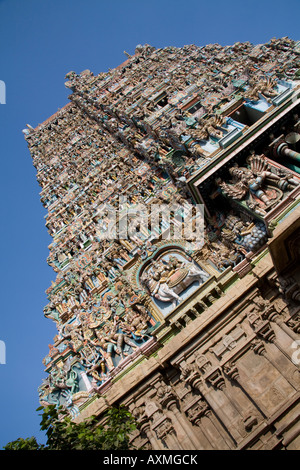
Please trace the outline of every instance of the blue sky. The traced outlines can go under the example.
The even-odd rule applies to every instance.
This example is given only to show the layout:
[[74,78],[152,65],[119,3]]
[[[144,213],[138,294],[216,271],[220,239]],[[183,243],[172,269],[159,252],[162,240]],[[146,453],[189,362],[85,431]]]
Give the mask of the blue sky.
[[230,1],[174,0],[128,1],[76,0],[0,0],[0,79],[6,83],[6,105],[0,105],[0,183],[1,245],[0,294],[1,302],[0,325],[0,339],[6,344],[6,364],[0,364],[0,448],[8,442],[19,437],[36,436],[41,443],[45,440],[39,429],[40,418],[35,410],[39,406],[37,388],[45,376],[42,361],[56,332],[54,324],[43,317],[43,308],[47,302],[45,292],[56,276],[46,262],[51,239],[44,225],[46,212],[39,200],[40,189],[35,178],[35,171],[22,132],[27,122],[35,127],[67,103],[69,92],[64,86],[66,73],[72,70],[79,72],[88,68],[96,74],[115,67],[126,59],[123,50],[133,55],[136,45],[148,43],[155,47],[180,46],[188,44],[204,45],[217,42],[225,46],[238,41],[249,41],[255,44],[266,42],[273,37],[287,36],[299,40],[300,0],[279,1],[275,0]]

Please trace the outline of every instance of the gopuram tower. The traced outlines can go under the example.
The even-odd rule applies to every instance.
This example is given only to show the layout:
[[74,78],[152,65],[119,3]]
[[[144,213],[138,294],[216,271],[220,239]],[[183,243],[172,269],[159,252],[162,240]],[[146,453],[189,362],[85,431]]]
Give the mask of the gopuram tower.
[[38,390],[41,404],[63,405],[77,422],[95,413],[101,419],[108,405],[124,404],[141,424],[132,439],[136,446],[151,449],[300,449],[299,404],[300,322],[300,43],[283,37],[255,46],[247,42],[225,47],[218,45],[154,48],[148,45],[137,47],[134,54],[118,67],[95,76],[89,71],[67,73],[65,86],[70,89],[70,102],[45,122],[24,132],[41,187],[41,201],[47,210],[46,227],[53,239],[47,261],[56,273],[56,278],[47,291],[49,302],[43,314],[57,324],[57,334],[44,361],[46,378]]

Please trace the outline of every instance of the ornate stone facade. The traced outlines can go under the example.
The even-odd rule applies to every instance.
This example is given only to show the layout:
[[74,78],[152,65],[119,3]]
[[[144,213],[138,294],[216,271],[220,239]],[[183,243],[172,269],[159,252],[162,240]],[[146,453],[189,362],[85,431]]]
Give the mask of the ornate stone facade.
[[[258,46],[240,42],[228,47],[216,45],[155,49],[148,45],[137,47],[134,55],[117,68],[95,76],[89,71],[68,73],[66,85],[72,92],[69,103],[41,125],[24,131],[42,189],[41,200],[48,211],[46,226],[52,238],[48,262],[58,275],[47,292],[49,302],[44,311],[46,317],[56,322],[58,332],[44,361],[47,377],[39,389],[41,403],[63,405],[77,421],[96,413],[100,420],[108,405],[124,403],[138,419],[140,429],[131,437],[135,445],[150,449],[296,449],[300,447],[299,408],[299,355],[300,282],[299,259],[300,205],[300,128],[299,43],[283,37]],[[192,227],[197,223],[196,204],[204,204],[204,227],[201,240],[195,242],[192,230],[182,239],[179,229],[182,212],[187,213]],[[159,223],[154,228],[137,216],[137,207],[158,217]],[[167,211],[175,213],[172,220],[164,216]]]

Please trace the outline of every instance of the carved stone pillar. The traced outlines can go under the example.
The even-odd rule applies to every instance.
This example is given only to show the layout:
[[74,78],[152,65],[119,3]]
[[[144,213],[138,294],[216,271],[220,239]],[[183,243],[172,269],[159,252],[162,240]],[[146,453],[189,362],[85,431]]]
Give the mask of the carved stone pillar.
[[230,434],[228,434],[220,423],[211,409],[208,406],[204,411],[203,415],[206,419],[205,423],[202,417],[203,426],[207,431],[208,435],[212,435],[217,434],[221,443],[220,449],[235,449],[234,441],[230,438]]
[[152,431],[151,427],[151,423],[147,415],[145,414],[144,407],[138,407],[134,406],[132,407],[131,408],[131,412],[138,422],[141,433],[145,434],[151,445],[154,450],[158,449],[163,451],[164,447],[161,443],[156,437],[154,432]]
[[[226,427],[231,429],[231,433],[236,441],[240,441],[242,437],[245,437],[247,432],[258,422],[254,412],[245,410],[239,399],[236,398],[236,390],[232,387],[228,389],[222,369],[217,366],[213,367],[209,360],[203,355],[196,355],[196,361],[197,365],[203,373],[202,379],[216,390],[220,390],[225,398],[225,402],[229,408],[227,415],[231,414],[236,415],[235,423],[232,422],[228,422],[228,417],[223,419],[224,425],[226,422]],[[226,371],[231,380],[232,380],[238,377],[238,372],[236,367],[231,364],[227,364]],[[244,396],[249,403],[248,397],[244,393]],[[211,391],[211,396],[214,396]]]
[[[228,449],[232,448],[227,444],[222,435],[218,429],[214,424],[214,419],[213,414],[209,408],[208,404],[199,396],[189,398],[183,407],[183,411],[186,413],[187,417],[192,424],[198,427],[201,433],[202,448],[209,449]],[[221,446],[216,444],[221,441]],[[207,417],[205,423],[204,421],[205,417]]]
[[245,427],[246,431],[251,431],[253,427],[258,423],[258,417],[265,418],[267,415],[261,409],[242,384],[237,366],[234,361],[230,361],[222,366],[223,370],[225,374],[232,383],[239,387],[240,391],[241,391],[251,405],[252,410],[249,408],[243,412],[244,416],[243,420]]
[[273,304],[268,301],[263,299],[260,295],[260,297],[254,300],[254,302],[259,310],[261,311],[262,318],[265,320],[276,323],[284,332],[294,340],[298,339],[298,335],[293,330],[290,326],[285,323],[283,319],[281,313],[280,315],[276,309],[277,304],[277,309],[281,299],[277,299],[277,303],[275,300],[276,305]]
[[181,445],[177,438],[177,436],[171,420],[164,415],[161,410],[154,401],[148,401],[145,406],[145,413],[152,422],[151,428],[155,433],[157,437],[160,441],[165,442],[170,450],[183,450]]
[[189,313],[185,314],[184,313],[183,317],[182,317],[185,323],[185,325],[186,325],[192,321],[191,315],[190,317],[188,314]]
[[283,376],[287,382],[291,385],[291,387],[295,388],[295,384],[292,383],[289,377],[284,368],[280,367],[277,363],[272,357],[270,353],[266,351],[264,343],[258,339],[252,341],[252,348],[255,353],[260,355],[264,357],[279,373],[279,374]]
[[154,427],[156,434],[158,438],[159,439],[165,442],[170,450],[184,450],[177,438],[176,433],[172,424],[170,420],[166,418],[157,423],[155,423]]
[[266,341],[275,344],[275,345],[287,359],[291,361],[291,358],[285,350],[281,346],[276,339],[275,333],[269,321],[263,320],[262,316],[256,312],[252,312],[248,314],[248,319],[255,333]]
[[298,313],[295,315],[287,321],[287,325],[289,329],[290,328],[296,336],[296,339],[299,339],[300,329],[300,313]]
[[[288,354],[285,349],[283,349],[276,339],[276,336],[270,324],[267,320],[263,320],[261,316],[256,312],[251,312],[248,316],[249,322],[254,330],[255,333],[266,341],[273,343],[282,354],[292,363],[291,355]],[[292,383],[289,376],[286,372],[285,368],[278,366],[278,365],[270,353],[266,354],[265,348],[263,349],[262,354],[278,371],[289,383],[293,387],[295,388],[295,384]]]
[[200,313],[196,308],[192,307],[190,310],[195,317],[197,317],[201,315]]
[[290,277],[286,277],[278,276],[274,281],[277,288],[281,294],[282,294],[285,299],[295,301],[293,302],[299,303],[300,301],[300,287],[296,280],[294,278]]
[[157,449],[162,450],[164,449],[164,447],[156,437],[154,433],[151,428],[150,423],[146,421],[143,421],[140,426],[141,431],[146,435],[152,447],[152,449],[157,450]]
[[274,341],[275,339],[275,335],[274,331],[271,326],[269,321],[265,320],[264,321],[257,311],[253,311],[253,312],[248,313],[247,317],[250,324],[254,331],[257,335],[262,337],[264,340],[269,341]]
[[[210,374],[206,375],[205,380],[209,382],[213,387],[219,390],[224,394],[228,401],[230,405],[236,412],[240,417],[242,425],[246,431],[251,430],[254,425],[257,424],[257,418],[251,415],[251,413],[247,412],[236,398],[233,390],[228,390],[225,380],[222,373],[221,369],[217,367],[212,370]],[[225,369],[231,378],[237,378],[238,373],[236,367],[230,366],[226,367],[225,365]],[[244,429],[241,426],[239,429],[241,436],[245,437]]]
[[162,382],[160,382],[158,387],[156,396],[160,404],[168,410],[172,412],[174,419],[175,430],[178,427],[184,431],[186,438],[189,442],[191,449],[198,449],[199,445],[199,441],[195,438],[190,427],[186,421],[185,417],[182,415],[177,406],[177,400],[175,395],[173,392],[171,387],[167,385]]
[[204,377],[206,382],[216,389],[223,390],[225,389],[225,381],[222,373],[220,368],[218,367],[211,367],[209,371]]
[[229,423],[226,415],[224,412],[212,398],[210,392],[209,394],[207,390],[200,375],[198,368],[195,364],[190,364],[185,366],[181,366],[181,378],[189,385],[200,393],[201,398],[205,400],[209,407],[213,412],[209,416],[213,425],[218,432],[222,439],[225,441],[229,448],[235,448],[236,440],[229,430],[230,423]]

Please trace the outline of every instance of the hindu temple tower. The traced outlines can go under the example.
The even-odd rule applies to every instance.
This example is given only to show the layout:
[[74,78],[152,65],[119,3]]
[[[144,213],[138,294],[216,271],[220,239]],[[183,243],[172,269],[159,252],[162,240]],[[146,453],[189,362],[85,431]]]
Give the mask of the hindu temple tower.
[[[41,201],[47,210],[46,227],[53,239],[47,261],[57,276],[47,291],[49,302],[44,311],[45,316],[56,323],[57,333],[44,360],[46,378],[39,388],[40,403],[64,405],[78,422],[95,413],[101,419],[108,405],[125,404],[141,424],[132,439],[136,446],[151,449],[300,449],[299,406],[300,318],[300,43],[284,37],[264,44],[237,43],[226,47],[219,45],[155,48],[148,45],[140,46],[118,67],[95,76],[89,69],[80,73],[68,72],[65,85],[70,90],[69,103],[43,123],[34,128],[30,126],[24,132],[41,187]],[[137,220],[137,205],[153,212],[175,207],[175,221],[187,208],[190,221],[196,222],[198,205],[204,206],[203,239],[194,241],[192,233],[184,238],[174,235],[171,218],[160,216],[156,228]],[[120,223],[125,221],[132,228],[120,237]]]

